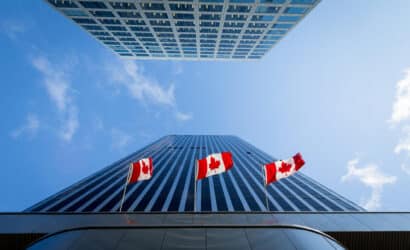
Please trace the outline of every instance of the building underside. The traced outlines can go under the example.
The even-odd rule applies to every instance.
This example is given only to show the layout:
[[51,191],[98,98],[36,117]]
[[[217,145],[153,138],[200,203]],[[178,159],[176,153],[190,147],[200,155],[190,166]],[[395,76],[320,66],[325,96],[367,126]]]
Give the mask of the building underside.
[[137,0],[46,0],[49,5],[74,22],[121,58],[132,59],[191,60],[259,60],[273,47],[281,40],[307,15],[319,4],[321,0],[173,0],[167,1]]

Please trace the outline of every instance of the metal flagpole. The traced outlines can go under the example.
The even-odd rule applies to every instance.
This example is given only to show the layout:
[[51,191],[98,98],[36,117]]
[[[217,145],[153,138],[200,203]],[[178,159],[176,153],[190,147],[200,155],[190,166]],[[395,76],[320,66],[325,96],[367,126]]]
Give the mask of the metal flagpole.
[[[265,175],[264,166],[263,164],[262,166],[262,182],[264,186],[265,191],[265,195],[266,207],[267,211],[270,211],[268,200],[267,195],[267,189],[266,185],[267,186],[265,182],[266,175]],[[264,175],[265,177],[264,179]]]
[[130,174],[131,164],[133,163],[130,163],[127,176],[125,183],[125,185],[121,201],[120,209],[119,212],[122,212],[122,209],[124,200],[127,187],[128,181]]
[[196,189],[197,183],[196,177],[197,179],[197,161],[196,159],[195,165],[195,169],[194,184],[194,212],[196,212],[196,191],[197,193]]

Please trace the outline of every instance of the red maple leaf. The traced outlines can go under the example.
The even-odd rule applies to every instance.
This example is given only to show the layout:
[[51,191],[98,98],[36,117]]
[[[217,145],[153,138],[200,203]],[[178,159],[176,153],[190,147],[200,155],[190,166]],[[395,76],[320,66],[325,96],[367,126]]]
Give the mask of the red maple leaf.
[[218,168],[220,164],[220,161],[215,159],[216,158],[212,157],[210,159],[209,167],[212,171],[213,170]]
[[286,173],[290,171],[292,166],[291,164],[284,162],[282,162],[280,167],[279,167],[278,171],[282,173]]
[[145,161],[142,161],[142,171],[144,174],[148,174],[149,168],[146,164]]

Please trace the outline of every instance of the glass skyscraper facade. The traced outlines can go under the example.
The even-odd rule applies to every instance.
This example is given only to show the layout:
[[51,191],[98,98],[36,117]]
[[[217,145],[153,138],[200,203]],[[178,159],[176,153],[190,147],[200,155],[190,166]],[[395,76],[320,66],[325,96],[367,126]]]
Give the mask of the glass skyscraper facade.
[[123,58],[148,59],[229,60],[256,60],[261,58],[276,44],[321,1],[319,0],[170,0],[166,1],[138,0],[118,0],[114,1],[102,0],[98,1],[92,0],[46,0],[49,4],[79,25],[104,45]]
[[[147,157],[153,157],[154,167],[154,172],[151,180],[138,182],[128,186],[122,211],[161,211],[192,212],[194,208],[194,185],[195,161],[212,153],[227,151],[232,152],[234,164],[233,168],[228,172],[207,178],[197,182],[196,205],[196,211],[224,212],[237,211],[363,211],[362,208],[303,174],[299,172],[294,175],[267,186],[267,197],[265,194],[261,166],[276,159],[236,136],[214,135],[172,135],[164,137],[75,184],[26,210],[28,212],[87,212],[118,211],[130,162]],[[266,197],[269,202],[266,208]]]

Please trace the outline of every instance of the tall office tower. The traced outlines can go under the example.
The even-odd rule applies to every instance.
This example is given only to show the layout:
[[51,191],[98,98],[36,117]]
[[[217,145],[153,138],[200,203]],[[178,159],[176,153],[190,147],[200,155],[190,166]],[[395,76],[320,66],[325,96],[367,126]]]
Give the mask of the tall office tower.
[[[27,209],[22,213],[0,215],[0,249],[52,250],[56,249],[73,250],[98,249],[126,250],[133,249],[206,249],[210,250],[225,249],[245,250],[256,249],[321,249],[325,250],[346,249],[410,249],[410,212],[368,212],[303,174],[303,169],[296,174],[268,185],[266,197],[262,174],[262,164],[276,160],[238,137],[223,135],[170,135],[160,139],[52,196]],[[195,161],[210,154],[225,151],[231,151],[234,163],[230,171],[194,182]],[[130,163],[146,157],[152,157],[154,167],[152,179],[128,184],[122,211],[118,213]],[[307,161],[306,168],[314,168]]]
[[318,4],[321,0],[164,0],[160,1],[144,0],[81,0],[45,0],[53,7],[80,26],[107,47],[123,58],[146,59],[231,60],[256,60],[261,58]]
[[[28,212],[87,212],[118,211],[130,163],[142,158],[153,157],[154,169],[152,179],[128,185],[123,210],[130,212],[135,211],[190,212],[194,210],[194,197],[196,201],[196,211],[222,212],[227,211],[299,211],[363,211],[363,209],[303,174],[299,173],[267,186],[267,197],[265,193],[261,168],[262,164],[274,161],[272,157],[248,143],[235,136],[215,135],[172,135],[166,136],[58,193],[26,210]],[[197,182],[196,195],[194,195],[194,185],[195,161],[210,154],[229,150],[233,156],[234,166],[230,171],[201,180]]]

